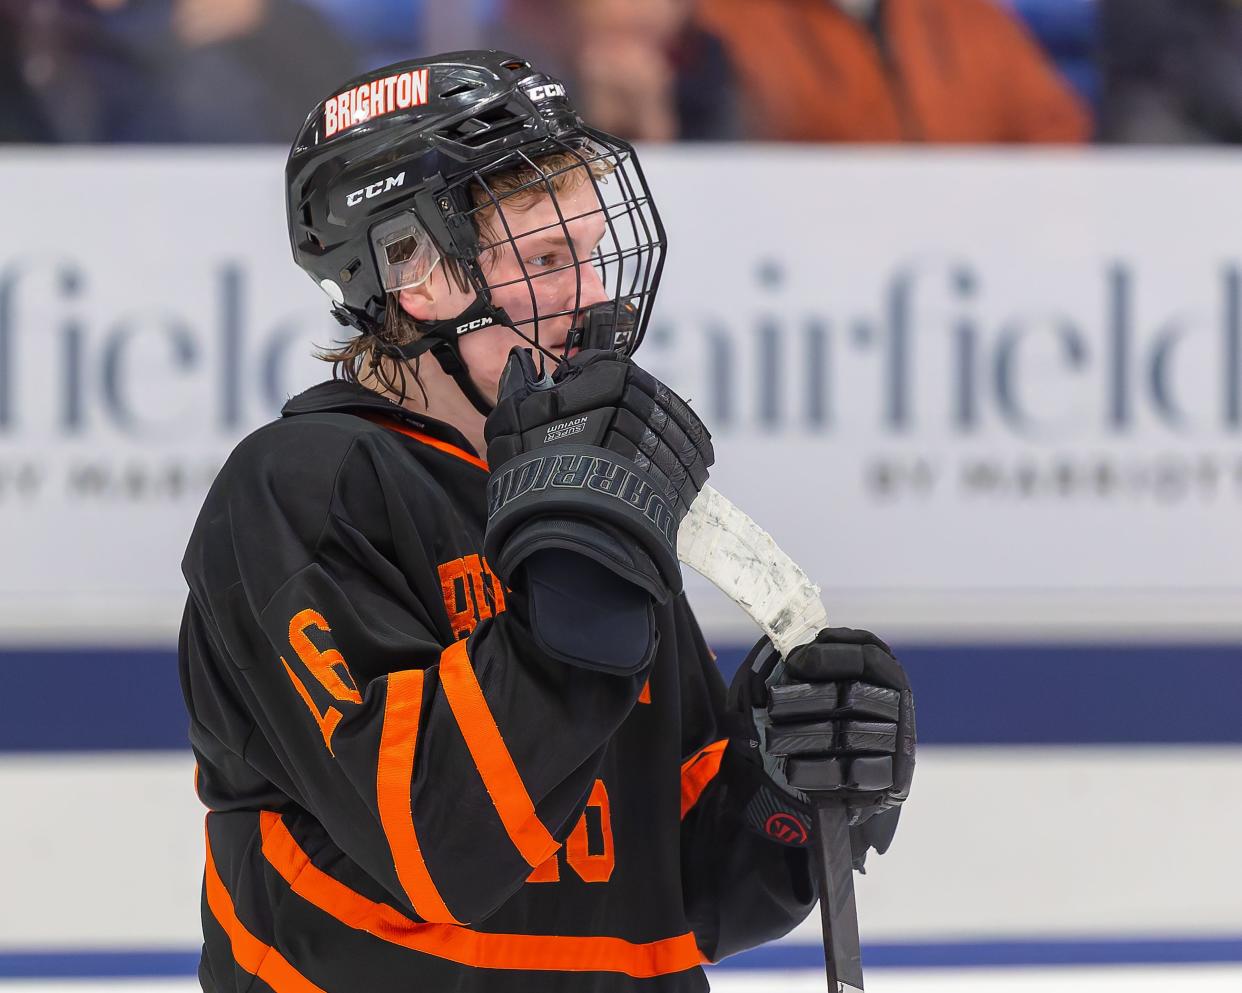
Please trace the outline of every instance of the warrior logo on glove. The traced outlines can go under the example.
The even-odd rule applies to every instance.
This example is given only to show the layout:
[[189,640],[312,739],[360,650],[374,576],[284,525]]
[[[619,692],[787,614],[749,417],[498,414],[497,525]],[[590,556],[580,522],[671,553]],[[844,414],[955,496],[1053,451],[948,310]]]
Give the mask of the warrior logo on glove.
[[749,721],[756,765],[761,761],[768,783],[758,783],[747,805],[747,821],[753,828],[789,845],[806,842],[789,828],[790,819],[809,826],[811,796],[830,794],[848,806],[855,862],[859,865],[870,847],[883,854],[895,831],[901,804],[909,793],[915,761],[916,731],[912,696],[906,674],[886,644],[868,632],[844,628],[829,628],[782,660],[766,637],[757,645],[738,672],[730,689],[731,707]]
[[684,401],[627,357],[607,349],[587,350],[559,363],[551,377],[539,378],[530,351],[515,349],[510,355],[496,408],[487,421],[488,459],[493,471],[488,490],[487,554],[503,580],[511,585],[521,561],[543,546],[570,548],[595,560],[662,601],[682,590],[676,550],[677,529],[707,478],[714,455],[707,429]]

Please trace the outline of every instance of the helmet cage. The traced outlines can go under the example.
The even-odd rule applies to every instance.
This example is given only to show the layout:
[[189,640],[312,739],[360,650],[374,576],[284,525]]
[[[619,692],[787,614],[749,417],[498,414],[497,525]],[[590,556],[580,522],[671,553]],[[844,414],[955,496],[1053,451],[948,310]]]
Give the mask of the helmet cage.
[[[545,138],[533,146],[514,148],[486,165],[456,177],[420,201],[421,215],[433,206],[438,217],[424,217],[425,226],[410,211],[374,225],[371,238],[377,267],[384,276],[385,290],[406,278],[429,278],[436,262],[427,263],[427,246],[437,240],[441,255],[455,256],[478,299],[491,306],[494,291],[524,284],[532,316],[517,321],[504,314],[504,322],[541,353],[558,359],[579,341],[583,318],[583,266],[593,266],[609,299],[591,306],[595,319],[607,318],[617,330],[611,345],[629,355],[642,341],[662,269],[666,243],[664,230],[633,148],[628,143],[593,129],[580,128],[577,136]],[[561,233],[571,261],[535,273],[528,268],[520,242],[548,230]],[[557,218],[539,228],[516,231],[504,207],[513,197],[534,192],[549,198]],[[580,213],[567,214],[557,190],[557,178],[579,170],[592,189],[595,204]],[[561,309],[542,309],[538,281],[571,270],[575,278],[573,305]],[[581,256],[568,227],[571,222],[596,215],[604,220],[603,238],[589,256]],[[553,355],[540,335],[540,325],[568,316],[574,324],[561,355]],[[498,282],[489,273],[489,260],[509,252],[518,262],[520,274]],[[531,177],[515,187],[494,188],[488,177],[517,169]],[[474,321],[447,330],[454,338],[488,324]],[[403,247],[411,262],[394,261],[389,256],[395,244]],[[543,164],[554,154],[570,161],[553,169]],[[463,245],[462,230],[471,232],[470,244]]]

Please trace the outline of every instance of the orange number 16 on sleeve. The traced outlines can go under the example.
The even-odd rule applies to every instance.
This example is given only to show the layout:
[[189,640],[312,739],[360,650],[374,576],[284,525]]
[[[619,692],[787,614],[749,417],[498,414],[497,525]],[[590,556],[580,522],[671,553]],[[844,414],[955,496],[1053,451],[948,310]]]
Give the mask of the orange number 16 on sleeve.
[[[289,628],[289,640],[298,657],[320,684],[338,701],[360,704],[362,699],[355,682],[341,653],[334,648],[323,651],[316,648],[306,631],[313,627],[324,632],[331,630],[324,616],[311,609],[306,609],[293,616]],[[331,738],[343,715],[338,709],[331,706],[321,713],[304,684],[282,656],[281,661],[298,694],[309,709],[324,739],[325,745],[332,754]]]

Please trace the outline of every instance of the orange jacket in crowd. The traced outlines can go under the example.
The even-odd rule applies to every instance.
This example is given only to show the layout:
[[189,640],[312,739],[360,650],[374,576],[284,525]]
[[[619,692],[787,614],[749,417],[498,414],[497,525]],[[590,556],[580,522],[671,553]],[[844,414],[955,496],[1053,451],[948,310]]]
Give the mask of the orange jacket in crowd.
[[883,47],[866,24],[843,12],[830,0],[698,0],[698,25],[722,40],[734,64],[746,104],[748,137],[770,140],[846,142],[1080,142],[1089,139],[1090,122],[1082,103],[1049,63],[1025,28],[995,0],[880,0]]

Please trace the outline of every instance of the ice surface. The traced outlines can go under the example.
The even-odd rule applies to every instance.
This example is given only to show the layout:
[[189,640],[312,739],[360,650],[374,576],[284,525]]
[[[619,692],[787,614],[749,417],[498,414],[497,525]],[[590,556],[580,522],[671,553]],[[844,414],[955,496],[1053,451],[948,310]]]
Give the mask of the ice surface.
[[[1242,966],[1200,966],[1072,969],[936,970],[873,969],[866,976],[866,993],[1171,993],[1235,993],[1242,988]],[[137,980],[0,981],[0,993],[191,993],[200,993],[195,980],[158,978]],[[825,993],[825,978],[819,971],[761,972],[737,970],[715,970],[711,973],[712,993]]]

